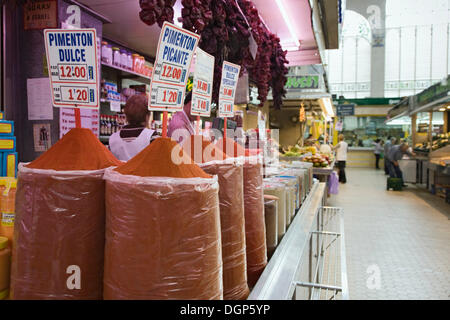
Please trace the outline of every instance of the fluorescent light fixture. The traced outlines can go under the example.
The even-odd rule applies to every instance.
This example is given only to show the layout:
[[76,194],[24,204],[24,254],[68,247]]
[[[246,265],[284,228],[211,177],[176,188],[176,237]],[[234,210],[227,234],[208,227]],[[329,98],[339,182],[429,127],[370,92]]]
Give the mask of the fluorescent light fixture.
[[286,24],[291,35],[292,39],[298,49],[299,45],[300,47],[300,43],[298,39],[290,19],[282,3],[282,0],[275,0],[276,3],[281,13]]
[[449,105],[445,108],[450,109],[450,105]]
[[291,51],[298,51],[299,49],[299,47],[293,46],[282,46],[283,51],[284,50]]
[[[445,107],[440,107],[442,108],[437,109],[442,112],[442,111],[446,111],[446,108]],[[448,106],[447,108],[449,108],[450,109]]]
[[330,117],[330,118],[335,116],[332,103],[331,104],[331,99],[328,97],[324,97],[326,98],[321,98],[319,99],[319,103],[321,106],[322,110],[326,115]]

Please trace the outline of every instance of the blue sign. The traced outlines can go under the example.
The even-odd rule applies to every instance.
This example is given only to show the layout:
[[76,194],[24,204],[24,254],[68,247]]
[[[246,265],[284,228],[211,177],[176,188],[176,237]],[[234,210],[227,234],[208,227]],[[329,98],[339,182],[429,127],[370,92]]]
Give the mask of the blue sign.
[[353,116],[355,113],[355,104],[341,104],[337,105],[337,116]]

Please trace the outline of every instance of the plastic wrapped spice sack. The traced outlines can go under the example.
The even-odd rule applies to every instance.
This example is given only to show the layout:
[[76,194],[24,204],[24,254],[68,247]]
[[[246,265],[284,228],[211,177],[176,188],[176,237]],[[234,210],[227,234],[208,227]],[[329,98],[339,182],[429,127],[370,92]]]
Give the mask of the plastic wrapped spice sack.
[[249,287],[253,287],[256,283],[264,269],[267,263],[267,258],[266,235],[264,216],[263,182],[262,173],[262,164],[251,161],[247,157],[244,167],[244,199],[245,221],[247,256],[247,270]]
[[183,144],[183,148],[190,157],[207,173],[211,175],[217,175],[219,184],[220,222],[221,226],[223,269],[223,295],[225,300],[237,300],[247,298],[249,291],[247,280],[245,233],[244,202],[243,197],[243,166],[234,158],[223,160],[218,160],[225,158],[222,152],[211,143],[200,136],[192,136]]
[[264,195],[265,217],[266,230],[266,234],[267,254],[269,259],[272,256],[277,246],[278,242],[277,226],[278,204],[279,198],[269,195]]
[[17,299],[102,299],[105,213],[104,203],[105,185],[103,178],[103,168],[120,164],[89,129],[72,129],[50,149],[36,160],[27,165],[19,165],[15,227],[11,282],[11,298]]
[[[247,267],[248,283],[250,287],[254,286],[262,273],[267,263],[267,257],[266,236],[264,216],[263,182],[262,167],[262,163],[261,158],[254,156],[252,157],[245,157],[244,166],[244,203],[245,221],[246,241]],[[239,157],[245,154],[245,150],[242,146],[230,139],[220,139],[216,146],[230,157]]]
[[277,234],[278,242],[280,242],[286,231],[287,224],[286,217],[286,211],[287,199],[286,201],[287,192],[285,184],[279,183],[274,182],[271,178],[265,178],[264,181],[264,195],[272,195],[278,198],[277,223]]
[[[106,233],[105,256],[104,299],[223,299],[222,276],[222,261],[220,223],[217,179],[208,175],[195,164],[188,164],[192,161],[179,147],[175,141],[165,138],[159,138],[125,164],[114,170],[110,169],[105,173],[106,185]],[[180,155],[177,160],[175,154]]]

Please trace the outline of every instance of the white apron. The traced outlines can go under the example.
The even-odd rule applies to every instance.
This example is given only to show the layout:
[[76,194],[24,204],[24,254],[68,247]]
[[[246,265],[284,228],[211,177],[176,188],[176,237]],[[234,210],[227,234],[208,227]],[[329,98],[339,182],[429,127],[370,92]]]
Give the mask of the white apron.
[[109,145],[111,151],[117,159],[123,161],[127,161],[132,158],[146,147],[149,145],[151,137],[154,133],[154,130],[144,128],[138,137],[130,141],[125,140],[120,137],[120,131],[116,132],[112,134],[109,140]]

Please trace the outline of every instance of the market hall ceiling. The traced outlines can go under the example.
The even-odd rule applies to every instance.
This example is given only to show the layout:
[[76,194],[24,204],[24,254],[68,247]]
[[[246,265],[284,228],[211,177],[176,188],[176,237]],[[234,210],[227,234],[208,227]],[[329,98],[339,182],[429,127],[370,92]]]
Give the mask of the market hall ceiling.
[[[293,51],[288,51],[288,59],[291,65],[297,65],[320,64],[321,62],[311,23],[311,9],[308,0],[252,0],[269,29],[280,37],[283,47]],[[140,20],[139,16],[140,8],[138,0],[80,0],[78,1],[109,19],[113,23],[103,24],[103,37],[119,42],[125,46],[150,56],[155,56],[159,37],[160,29],[157,24],[149,26]],[[175,19],[179,16],[182,8],[181,0],[177,0],[174,7]],[[295,50],[295,42],[293,33],[301,46],[299,50]],[[289,20],[285,20],[277,2],[280,2],[285,14]]]

